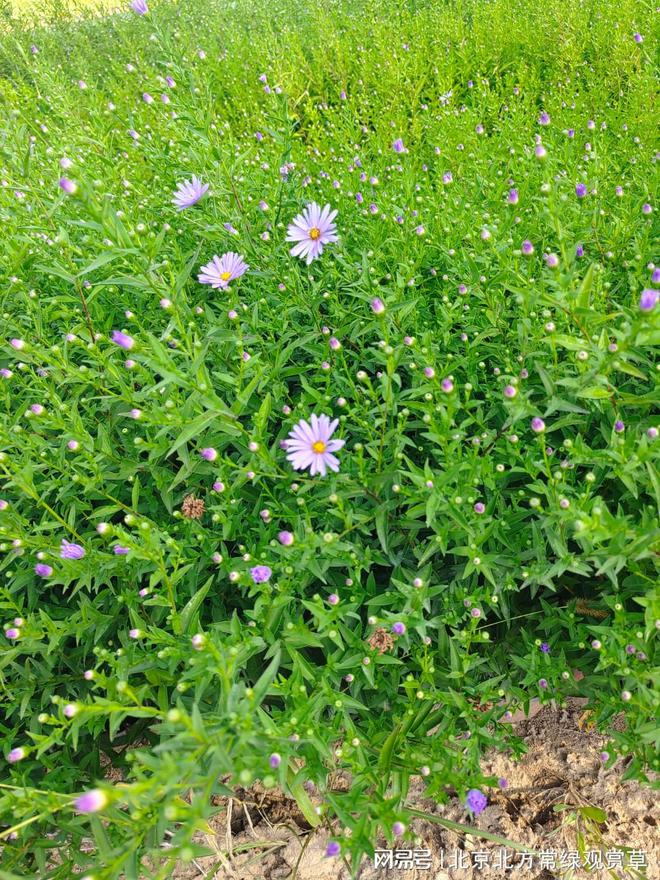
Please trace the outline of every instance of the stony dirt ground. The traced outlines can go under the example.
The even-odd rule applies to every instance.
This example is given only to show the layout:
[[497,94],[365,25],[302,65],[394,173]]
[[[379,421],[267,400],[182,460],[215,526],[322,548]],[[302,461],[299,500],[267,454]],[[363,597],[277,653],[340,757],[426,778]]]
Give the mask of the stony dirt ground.
[[[513,880],[611,880],[617,878],[660,880],[660,812],[656,795],[649,788],[620,780],[625,768],[622,758],[605,770],[599,756],[607,740],[581,723],[582,706],[576,701],[563,708],[544,706],[532,717],[515,722],[515,731],[526,740],[527,754],[517,762],[499,752],[486,756],[483,766],[487,774],[508,779],[508,788],[489,797],[489,805],[472,824],[458,801],[439,807],[424,798],[421,785],[411,787],[410,806],[516,841],[530,850],[555,852],[546,863],[520,864],[520,857],[509,848],[510,870],[503,866],[503,848],[500,844],[446,830],[424,819],[416,820],[412,826],[419,840],[401,847],[430,850],[431,867],[393,868],[377,867],[367,859],[360,868],[359,880],[467,880],[509,878]],[[324,858],[327,833],[313,834],[295,804],[276,791],[246,790],[244,798],[227,803],[213,821],[214,834],[202,841],[216,853],[175,870],[177,880],[350,880],[350,870],[341,860]],[[607,863],[606,852],[626,847],[644,852],[647,868],[568,868],[569,853],[578,850],[578,837],[583,838],[585,851],[603,851],[602,862]],[[578,810],[589,806],[601,808],[608,818],[601,824],[589,820]],[[555,811],[556,805],[567,805],[567,810]],[[474,856],[475,851],[487,853],[485,857]],[[487,863],[475,868],[479,858]]]

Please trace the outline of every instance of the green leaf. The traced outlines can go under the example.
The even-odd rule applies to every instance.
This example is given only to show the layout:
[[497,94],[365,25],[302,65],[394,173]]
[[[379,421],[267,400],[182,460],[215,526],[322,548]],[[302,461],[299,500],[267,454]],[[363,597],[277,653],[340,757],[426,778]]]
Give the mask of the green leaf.
[[607,389],[600,386],[589,386],[577,392],[577,396],[581,398],[592,399],[607,399],[611,396],[612,392],[608,391]]
[[268,690],[275,680],[280,666],[281,658],[281,649],[278,643],[275,653],[269,665],[259,678],[252,689],[255,703],[259,706],[266,695]]
[[592,263],[589,267],[581,284],[578,292],[577,301],[578,308],[585,309],[589,309],[590,295],[593,284],[595,268],[596,263]]
[[182,632],[188,634],[192,632],[193,626],[196,622],[195,616],[206,596],[214,579],[213,574],[187,603],[181,611],[179,617]]

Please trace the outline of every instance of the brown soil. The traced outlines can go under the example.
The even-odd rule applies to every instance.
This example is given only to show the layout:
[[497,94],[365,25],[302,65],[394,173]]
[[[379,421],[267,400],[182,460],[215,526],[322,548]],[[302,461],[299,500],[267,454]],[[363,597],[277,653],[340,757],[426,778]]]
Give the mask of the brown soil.
[[[520,857],[509,847],[510,870],[501,866],[502,844],[450,831],[422,818],[412,823],[417,840],[399,844],[396,849],[429,849],[431,868],[377,868],[366,858],[360,870],[359,880],[509,880],[563,880],[629,878],[660,880],[660,836],[656,823],[660,821],[660,813],[651,790],[634,782],[621,782],[626,762],[622,758],[606,770],[599,757],[607,738],[580,725],[581,705],[571,701],[565,709],[545,705],[533,718],[516,720],[514,728],[527,744],[527,754],[517,762],[502,753],[489,753],[482,762],[485,774],[508,779],[507,789],[490,795],[488,807],[472,821],[458,800],[439,807],[424,797],[421,780],[412,784],[408,805],[520,843],[528,850],[555,852],[556,867],[549,869],[536,860],[532,867],[520,863]],[[341,859],[324,857],[327,832],[312,833],[295,803],[276,790],[265,791],[256,785],[230,803],[225,803],[211,822],[214,833],[199,840],[217,854],[178,868],[172,877],[183,880],[350,880],[350,872]],[[647,867],[636,871],[630,868],[567,868],[564,854],[578,850],[577,835],[582,835],[585,851],[601,850],[604,865],[607,850],[630,849],[644,851]],[[608,818],[603,824],[592,821],[575,811],[589,806],[601,808]],[[487,864],[475,868],[475,851],[486,853]],[[471,863],[469,867],[451,866],[456,859]],[[564,804],[570,809],[557,811],[553,807]]]

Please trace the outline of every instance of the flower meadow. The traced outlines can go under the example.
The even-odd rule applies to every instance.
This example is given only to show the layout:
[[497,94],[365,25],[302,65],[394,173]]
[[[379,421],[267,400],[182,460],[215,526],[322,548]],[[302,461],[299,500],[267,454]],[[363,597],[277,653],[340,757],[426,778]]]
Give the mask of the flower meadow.
[[422,777],[428,797],[464,803],[466,829],[505,781],[483,776],[479,761],[486,748],[522,750],[506,719],[531,703],[586,696],[592,721],[611,738],[604,762],[626,761],[626,777],[650,781],[657,769],[658,508],[660,281],[657,229],[657,135],[653,111],[656,42],[650,7],[635,0],[564,3],[559,0],[389,0],[134,2],[113,13],[11,23],[0,35],[0,610],[0,873],[3,878],[167,878],[175,866],[207,851],[197,840],[224,797],[257,782],[286,791],[335,861],[357,868],[380,840],[411,843],[410,778]]

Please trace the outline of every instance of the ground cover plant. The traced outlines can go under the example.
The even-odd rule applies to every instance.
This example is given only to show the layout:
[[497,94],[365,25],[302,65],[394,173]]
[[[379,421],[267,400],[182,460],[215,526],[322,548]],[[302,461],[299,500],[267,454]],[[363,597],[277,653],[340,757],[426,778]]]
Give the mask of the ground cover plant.
[[[290,793],[333,857],[357,866],[378,840],[409,840],[408,780],[421,775],[431,797],[464,799],[466,826],[499,784],[479,770],[485,747],[516,747],[502,719],[530,701],[588,697],[592,720],[612,738],[603,762],[626,756],[628,776],[649,781],[657,763],[658,503],[658,288],[656,217],[655,42],[651,9],[641,2],[339,0],[318,4],[288,0],[134,3],[110,15],[8,23],[0,37],[0,608],[1,877],[168,877],[174,863],[204,851],[195,840],[222,796],[257,780]],[[351,774],[346,792],[328,784],[337,771]]]

